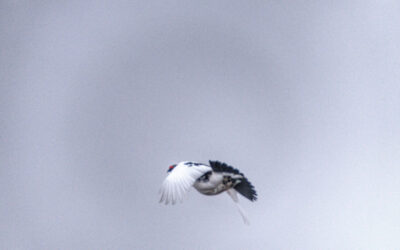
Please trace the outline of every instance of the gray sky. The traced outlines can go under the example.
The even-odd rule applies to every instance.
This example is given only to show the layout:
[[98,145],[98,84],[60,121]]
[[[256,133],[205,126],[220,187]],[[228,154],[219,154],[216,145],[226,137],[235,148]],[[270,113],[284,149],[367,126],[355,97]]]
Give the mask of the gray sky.
[[[332,249],[400,249],[400,234],[400,1],[141,1],[4,1],[0,3],[0,245],[1,249]],[[184,160],[206,162],[210,159],[224,161],[240,169],[256,187],[260,199],[254,203],[240,199],[252,222],[250,228],[244,225],[233,203],[226,194],[207,198],[192,190],[183,204],[168,206],[158,204],[158,191],[169,165]]]

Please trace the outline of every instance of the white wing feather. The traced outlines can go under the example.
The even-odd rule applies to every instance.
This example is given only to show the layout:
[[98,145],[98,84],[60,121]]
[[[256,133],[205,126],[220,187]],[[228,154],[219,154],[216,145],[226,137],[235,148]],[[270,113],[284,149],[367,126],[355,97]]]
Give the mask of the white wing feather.
[[170,204],[169,203],[175,204],[178,200],[182,202],[184,197],[189,190],[193,185],[195,181],[207,172],[212,170],[211,166],[203,165],[196,165],[188,166],[184,164],[187,162],[181,162],[172,170],[164,181],[161,188],[160,192],[161,194],[160,203]]

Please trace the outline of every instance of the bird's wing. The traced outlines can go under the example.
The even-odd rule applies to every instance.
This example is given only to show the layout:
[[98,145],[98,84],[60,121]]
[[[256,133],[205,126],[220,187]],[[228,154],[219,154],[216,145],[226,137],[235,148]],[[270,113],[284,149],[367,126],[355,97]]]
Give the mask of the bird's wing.
[[236,190],[232,188],[231,188],[227,190],[228,195],[232,198],[236,205],[238,210],[241,215],[243,220],[246,225],[250,225],[250,222],[245,212],[240,205],[238,199]]
[[190,188],[194,184],[196,180],[206,173],[212,170],[211,167],[203,164],[194,164],[190,162],[181,162],[172,170],[164,181],[160,190],[161,195],[160,202],[161,203],[165,202],[165,204],[171,203],[175,204],[178,200],[182,202],[183,198]]
[[253,201],[257,200],[257,193],[254,187],[246,177],[238,170],[230,166],[225,163],[222,163],[218,161],[209,161],[212,168],[214,172],[219,172],[230,175],[231,177],[235,179],[239,179],[241,181],[236,185],[234,186],[235,190],[245,197],[251,201]]

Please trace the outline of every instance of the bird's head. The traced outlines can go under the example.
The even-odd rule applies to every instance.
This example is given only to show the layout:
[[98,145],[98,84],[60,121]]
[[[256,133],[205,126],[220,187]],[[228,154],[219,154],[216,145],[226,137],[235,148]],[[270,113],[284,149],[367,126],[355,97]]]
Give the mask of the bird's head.
[[170,166],[169,167],[168,169],[167,172],[171,172],[176,166],[178,164],[175,164]]

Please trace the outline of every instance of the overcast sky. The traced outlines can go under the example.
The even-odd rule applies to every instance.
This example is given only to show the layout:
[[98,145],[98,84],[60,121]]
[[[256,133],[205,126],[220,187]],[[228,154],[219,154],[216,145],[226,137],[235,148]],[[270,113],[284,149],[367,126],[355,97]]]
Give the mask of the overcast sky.
[[[232,0],[176,1],[19,1],[3,0],[0,5],[0,243],[2,249],[249,249],[400,249],[400,1],[236,1]],[[241,203],[251,219],[251,226],[245,225],[228,195],[204,196],[192,189],[183,204],[168,206],[159,204],[159,189],[169,165],[185,160],[206,162],[210,159],[224,161],[241,170],[256,187],[260,199],[253,203],[241,197]]]

